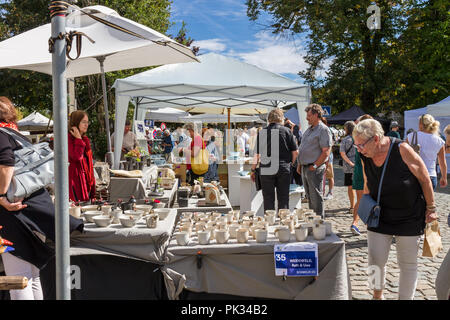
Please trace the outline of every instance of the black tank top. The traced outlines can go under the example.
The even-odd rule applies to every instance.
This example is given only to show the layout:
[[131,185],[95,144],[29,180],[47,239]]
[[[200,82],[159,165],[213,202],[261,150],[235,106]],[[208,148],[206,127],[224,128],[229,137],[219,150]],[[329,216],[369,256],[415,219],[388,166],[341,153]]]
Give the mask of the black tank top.
[[[401,157],[399,147],[401,140],[390,137],[391,142],[393,146],[387,165],[382,187],[380,203],[381,207],[380,222],[378,228],[368,228],[368,230],[384,234],[403,236],[415,236],[423,234],[425,226],[425,218],[426,204],[421,186],[418,180],[410,170]],[[364,170],[367,180],[367,184],[371,197],[375,200],[377,200],[379,184],[384,163],[378,168],[371,159],[359,154],[364,164]]]

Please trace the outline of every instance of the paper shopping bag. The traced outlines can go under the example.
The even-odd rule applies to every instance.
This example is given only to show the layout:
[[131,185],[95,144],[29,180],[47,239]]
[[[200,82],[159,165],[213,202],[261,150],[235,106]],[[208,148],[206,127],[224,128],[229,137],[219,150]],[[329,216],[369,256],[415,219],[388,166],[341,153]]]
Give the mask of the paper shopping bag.
[[427,224],[425,230],[425,235],[423,247],[423,251],[422,256],[427,257],[432,257],[436,256],[439,252],[443,250],[440,232],[439,225],[437,220]]

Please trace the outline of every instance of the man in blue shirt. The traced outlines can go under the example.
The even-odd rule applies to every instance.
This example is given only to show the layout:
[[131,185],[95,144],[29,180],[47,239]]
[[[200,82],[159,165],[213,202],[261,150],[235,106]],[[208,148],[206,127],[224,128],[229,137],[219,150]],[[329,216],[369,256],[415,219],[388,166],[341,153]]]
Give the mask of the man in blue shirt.
[[168,129],[165,129],[163,135],[163,143],[161,144],[164,148],[164,157],[168,163],[171,158],[171,153],[173,149],[174,145],[170,132]]

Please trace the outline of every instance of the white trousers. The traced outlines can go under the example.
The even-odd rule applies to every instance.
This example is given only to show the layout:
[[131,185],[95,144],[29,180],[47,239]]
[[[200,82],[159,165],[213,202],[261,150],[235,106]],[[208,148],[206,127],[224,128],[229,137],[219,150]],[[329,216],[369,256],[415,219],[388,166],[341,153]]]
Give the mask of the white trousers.
[[28,279],[28,283],[27,287],[21,290],[10,290],[10,294],[11,300],[43,300],[43,294],[39,274],[39,269],[33,265],[9,253],[5,253],[1,255],[3,262],[6,276],[23,276]]
[[[418,267],[417,260],[420,240],[420,236],[395,236],[396,241],[397,261],[400,269],[399,290],[399,300],[413,300],[417,284],[418,272]],[[371,289],[378,290],[383,290],[385,286],[385,279],[386,265],[389,255],[390,247],[394,236],[368,231],[369,275],[369,282]]]

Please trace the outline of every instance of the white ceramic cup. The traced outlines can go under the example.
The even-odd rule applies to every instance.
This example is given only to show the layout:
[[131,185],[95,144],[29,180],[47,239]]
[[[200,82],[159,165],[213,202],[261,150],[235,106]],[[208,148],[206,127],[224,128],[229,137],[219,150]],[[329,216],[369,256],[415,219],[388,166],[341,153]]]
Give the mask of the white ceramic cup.
[[274,225],[276,221],[276,215],[267,215],[266,218],[266,220],[270,226]]
[[295,229],[295,234],[297,242],[298,241],[304,241],[307,239],[308,233],[308,227],[304,225],[300,225],[299,227]]
[[275,215],[276,217],[276,212],[277,214],[276,210],[265,210],[265,216],[271,215]]
[[69,207],[69,211],[70,215],[71,215],[76,218],[79,219],[81,219],[81,207],[77,206],[72,206],[74,207]]
[[198,233],[197,231],[198,239],[199,244],[204,245],[209,244],[210,236],[210,232],[208,231],[199,231]]
[[285,219],[290,213],[290,210],[288,209],[279,209],[279,215],[281,219]]
[[267,230],[263,229],[258,229],[254,231],[255,235],[256,242],[261,243],[265,243],[267,240],[267,234],[268,234]]
[[189,239],[190,237],[189,233],[185,231],[182,231],[176,234],[176,240],[178,245],[183,246],[187,245],[189,243]]
[[231,239],[235,239],[237,236],[237,231],[240,227],[240,225],[238,224],[233,224],[229,226],[229,231],[230,237]]
[[120,223],[120,221],[119,219],[122,214],[122,210],[118,209],[116,209],[111,211],[110,215],[112,218],[112,222],[110,223],[116,224]]
[[190,226],[180,226],[180,232],[184,232],[188,233],[189,238],[190,237],[192,232],[192,227]]
[[248,242],[249,230],[246,228],[241,228],[239,229],[238,229],[236,234],[237,242],[240,243],[246,243]]
[[315,240],[324,240],[326,237],[326,226],[322,224],[315,224],[313,228],[313,236]]
[[101,208],[102,213],[103,211],[103,215],[110,215],[110,214],[112,210],[112,206],[110,205],[104,205]]
[[289,227],[285,226],[282,226],[275,229],[275,234],[278,238],[280,242],[289,242],[291,234]]
[[156,228],[159,220],[159,215],[157,214],[151,214],[147,216],[147,218],[146,223],[148,228]]
[[227,243],[227,242],[229,238],[229,234],[228,230],[216,230],[215,232],[215,236],[217,243],[222,244]]

